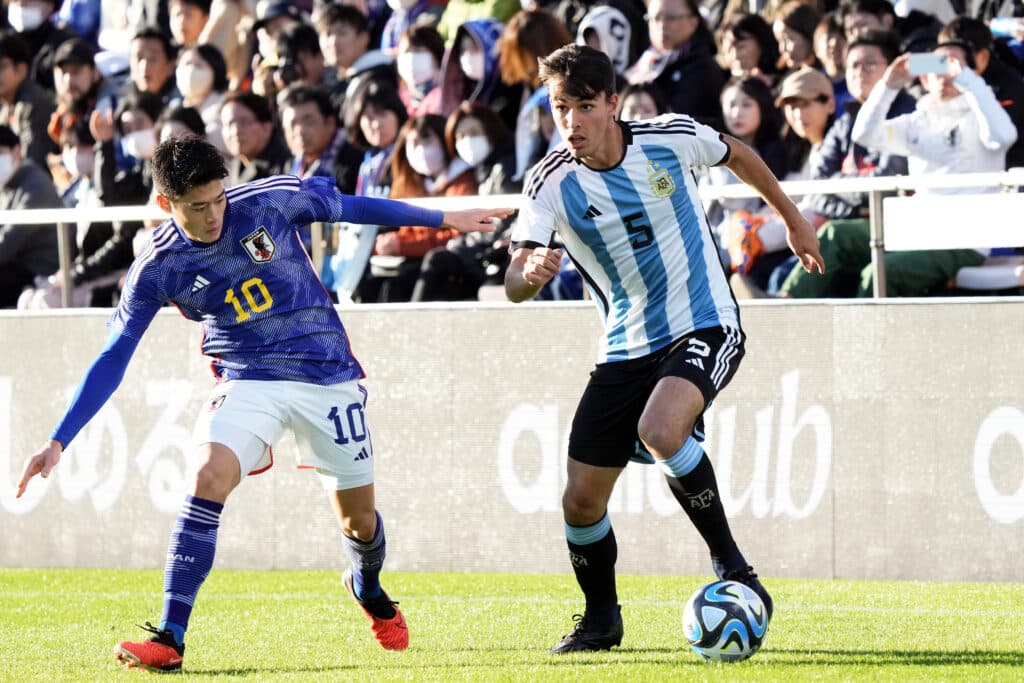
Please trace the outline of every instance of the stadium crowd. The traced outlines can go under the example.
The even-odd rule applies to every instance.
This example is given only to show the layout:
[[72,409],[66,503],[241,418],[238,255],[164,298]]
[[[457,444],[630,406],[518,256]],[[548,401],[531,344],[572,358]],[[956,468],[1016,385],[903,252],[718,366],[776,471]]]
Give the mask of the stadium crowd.
[[[536,61],[573,40],[605,51],[619,75],[619,117],[636,121],[668,112],[687,114],[749,144],[781,180],[898,174],[997,171],[1024,164],[1024,17],[1022,0],[748,0],[466,0],[258,0],[103,0],[35,0],[9,0],[0,23],[0,209],[142,205],[152,200],[151,158],[157,142],[187,130],[205,137],[226,156],[229,186],[281,174],[332,176],[342,193],[399,198],[518,193],[530,168],[559,142]],[[476,299],[481,285],[503,281],[510,224],[493,233],[464,235],[418,226],[379,231],[356,225],[333,231],[320,276],[341,301],[384,302]],[[829,271],[826,278],[804,274],[786,248],[784,225],[760,200],[722,200],[707,208],[737,294],[803,297],[871,295],[866,194],[826,194],[801,198],[799,206],[818,230]],[[8,224],[0,227],[0,307],[47,307],[61,301],[57,229]],[[109,306],[116,302],[123,275],[153,225],[80,222],[74,229],[74,305]],[[961,267],[984,263],[985,250],[890,253],[886,268],[896,295],[943,292]],[[580,298],[582,281],[567,258],[561,274],[546,287],[540,298]],[[717,184],[737,182],[727,169],[714,167],[699,182]],[[922,72],[908,54],[930,52],[939,58]]]

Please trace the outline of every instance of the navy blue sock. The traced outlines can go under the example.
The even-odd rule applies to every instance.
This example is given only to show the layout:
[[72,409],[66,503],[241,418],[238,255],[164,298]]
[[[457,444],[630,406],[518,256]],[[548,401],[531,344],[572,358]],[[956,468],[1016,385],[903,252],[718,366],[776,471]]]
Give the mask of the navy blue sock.
[[171,532],[165,567],[164,586],[164,602],[159,628],[172,630],[179,645],[183,643],[194,601],[201,585],[206,578],[212,566],[216,549],[217,535],[223,504],[188,495]]
[[377,523],[375,534],[370,541],[364,542],[343,534],[346,550],[352,566],[353,589],[357,597],[361,600],[367,600],[380,596],[382,591],[379,581],[379,576],[386,554],[386,542],[382,517],[375,511]]
[[597,523],[582,527],[565,524],[565,532],[573,569],[586,601],[586,615],[599,623],[609,624],[615,621],[618,613],[618,605],[615,581],[615,564],[617,557],[617,543],[607,512]]

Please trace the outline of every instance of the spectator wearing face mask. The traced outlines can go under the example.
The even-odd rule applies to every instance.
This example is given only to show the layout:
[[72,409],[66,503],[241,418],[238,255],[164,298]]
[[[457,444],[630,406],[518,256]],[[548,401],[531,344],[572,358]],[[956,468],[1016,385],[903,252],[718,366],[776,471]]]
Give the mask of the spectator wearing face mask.
[[436,25],[447,4],[444,0],[387,0],[387,6],[391,8],[391,13],[384,25],[380,43],[381,49],[387,52],[396,51],[401,37],[411,26],[425,24]]
[[441,91],[441,114],[448,117],[458,109],[463,102],[477,102],[488,106],[499,114],[507,129],[514,129],[523,90],[522,83],[510,85],[502,82],[498,48],[504,28],[502,23],[494,19],[477,19],[466,22],[458,28],[453,45],[446,53],[442,62]]
[[[392,182],[390,196],[395,199],[423,197],[472,195],[478,193],[475,172],[465,161],[451,155],[444,143],[445,120],[438,115],[428,114],[407,120],[399,132],[391,160]],[[377,302],[401,302],[410,300],[426,253],[435,247],[442,246],[458,233],[451,230],[440,230],[419,226],[405,226],[383,233],[376,236],[374,253],[381,256],[400,257],[387,273],[371,271],[370,281],[362,290],[364,294],[375,289],[373,279],[378,280]]]
[[71,28],[55,25],[52,19],[61,3],[49,0],[8,0],[7,5],[7,20],[12,29],[17,31],[26,44],[32,59],[28,77],[50,92],[54,91],[53,74],[53,57],[56,50],[61,43],[77,35]]
[[[458,234],[441,246],[431,249],[424,258],[412,296],[413,301],[477,300],[479,287],[486,281],[502,282],[508,260],[508,232],[512,221],[507,220],[493,233]],[[500,118],[484,104],[465,102],[448,117],[445,128],[445,144],[451,156],[462,160],[472,168],[480,195],[519,193],[522,184],[512,180],[515,168],[515,156],[510,137]]]
[[[131,94],[124,98],[113,115],[95,111],[90,118],[90,131],[96,141],[96,174],[93,179],[103,206],[141,205],[148,202],[152,188],[150,162],[157,143],[155,128],[155,123],[163,111],[164,105],[159,96],[152,93],[145,92]],[[115,161],[115,136],[123,155],[131,161],[128,168],[117,168]]]
[[[56,225],[0,225],[0,308],[14,308],[23,289],[33,285],[36,277],[47,277],[59,268]],[[23,157],[20,139],[9,127],[0,125],[0,210],[59,208],[62,204],[48,173],[30,159]]]
[[441,108],[440,67],[444,52],[444,45],[440,36],[434,28],[425,26],[410,28],[400,39],[396,60],[397,69],[400,81],[399,94],[411,117],[427,114],[440,114]]
[[41,168],[47,168],[47,155],[56,151],[55,145],[46,132],[50,118],[55,109],[53,97],[35,81],[29,78],[31,55],[25,41],[17,34],[11,31],[0,31],[0,120],[6,123],[18,137],[22,154]]
[[220,51],[213,45],[201,44],[182,50],[179,55],[175,75],[179,90],[182,94],[182,104],[198,111],[205,125],[205,137],[223,153],[227,151],[222,136],[219,117],[221,105],[228,85],[226,65]]
[[228,187],[255,180],[290,172],[291,154],[275,126],[272,113],[265,99],[252,93],[236,91],[228,94],[221,106],[221,124],[225,145],[230,156],[227,162],[228,177],[224,181]]

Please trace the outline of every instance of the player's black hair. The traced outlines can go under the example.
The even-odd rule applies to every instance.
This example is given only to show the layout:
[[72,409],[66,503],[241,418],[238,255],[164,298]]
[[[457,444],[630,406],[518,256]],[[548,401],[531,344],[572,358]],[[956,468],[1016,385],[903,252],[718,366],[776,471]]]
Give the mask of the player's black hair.
[[587,46],[573,43],[558,49],[546,57],[539,60],[539,79],[549,85],[551,81],[557,80],[561,82],[562,93],[578,99],[592,99],[603,93],[609,98],[615,91],[615,72],[610,60],[605,53]]
[[224,179],[228,174],[223,157],[217,148],[206,140],[194,135],[184,134],[172,137],[157,146],[152,159],[152,177],[158,192],[173,200],[178,199],[192,189],[216,180]]

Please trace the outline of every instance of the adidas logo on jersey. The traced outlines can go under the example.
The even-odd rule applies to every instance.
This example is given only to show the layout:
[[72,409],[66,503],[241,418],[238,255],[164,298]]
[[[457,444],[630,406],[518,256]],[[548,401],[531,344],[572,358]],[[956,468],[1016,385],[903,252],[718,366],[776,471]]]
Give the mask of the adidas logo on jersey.
[[698,358],[687,358],[686,362],[700,368],[701,370],[705,370],[702,360]]
[[372,456],[369,453],[364,446],[360,451],[353,459],[353,461],[360,461],[368,459]]
[[196,293],[210,284],[210,282],[201,275],[197,275],[192,285],[191,289],[192,293]]
[[591,203],[587,210],[582,217],[585,221],[586,220],[592,219],[603,214],[595,207]]

